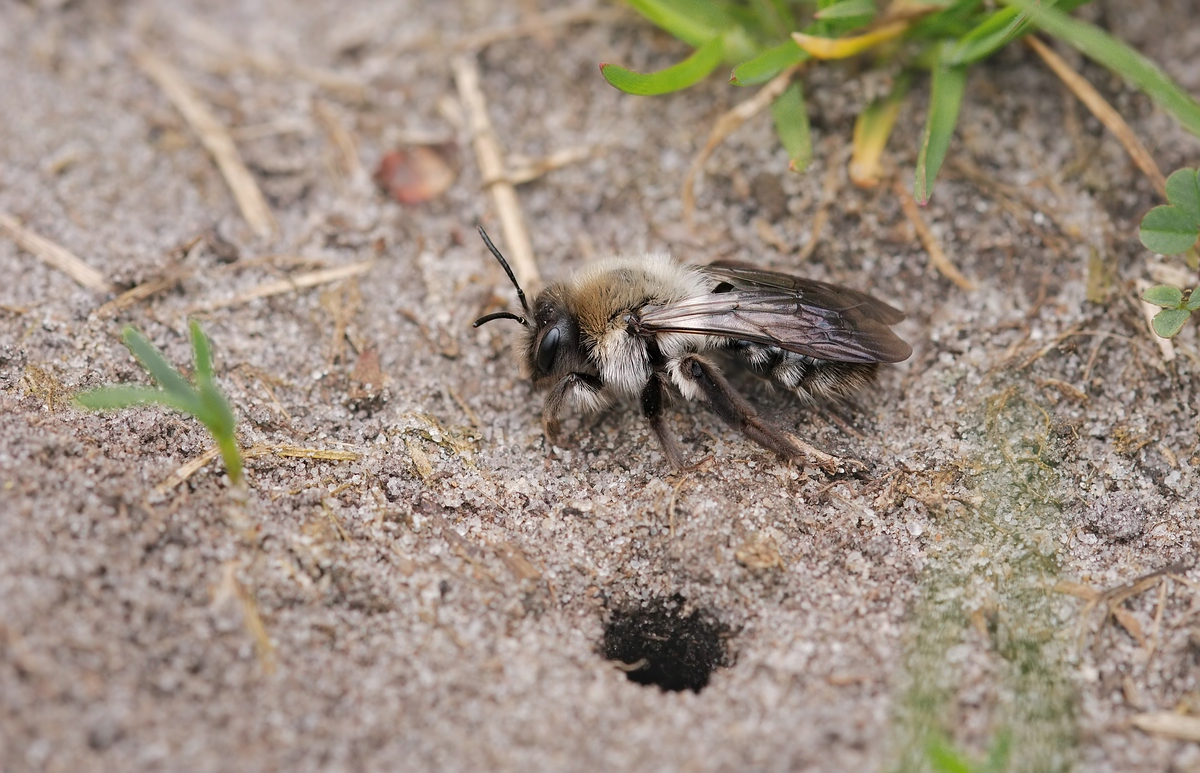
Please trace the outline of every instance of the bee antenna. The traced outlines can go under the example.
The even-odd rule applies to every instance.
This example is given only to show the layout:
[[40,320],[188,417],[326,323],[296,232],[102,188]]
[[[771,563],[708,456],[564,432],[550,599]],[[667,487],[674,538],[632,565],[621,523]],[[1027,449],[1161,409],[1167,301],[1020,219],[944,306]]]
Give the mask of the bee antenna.
[[[530,314],[530,310],[524,293],[507,261],[489,238],[486,232],[481,226],[476,226],[488,249],[499,262],[516,290],[519,299],[526,314]],[[476,327],[491,318],[503,318],[496,315],[489,315],[476,323]],[[521,320],[522,324],[527,324],[523,318],[511,315],[515,319]]]
[[473,327],[476,328],[488,322],[500,319],[510,319],[518,321],[522,325],[528,326],[527,320],[520,316],[506,311],[502,311],[485,315],[474,322]]

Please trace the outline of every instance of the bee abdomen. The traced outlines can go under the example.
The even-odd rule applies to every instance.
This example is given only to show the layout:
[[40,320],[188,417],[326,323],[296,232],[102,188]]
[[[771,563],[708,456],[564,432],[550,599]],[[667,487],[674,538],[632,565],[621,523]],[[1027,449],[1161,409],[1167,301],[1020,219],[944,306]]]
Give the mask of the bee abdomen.
[[841,400],[871,383],[879,365],[873,363],[848,363],[819,359],[784,350],[779,347],[745,341],[733,341],[725,348],[740,360],[748,370],[780,387],[794,392],[804,400]]

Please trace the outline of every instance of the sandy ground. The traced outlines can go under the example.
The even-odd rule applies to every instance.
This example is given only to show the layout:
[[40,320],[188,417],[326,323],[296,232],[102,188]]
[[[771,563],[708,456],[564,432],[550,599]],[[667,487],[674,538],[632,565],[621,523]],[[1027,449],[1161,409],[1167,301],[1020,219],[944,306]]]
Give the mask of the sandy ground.
[[[700,187],[695,227],[681,224],[680,181],[716,118],[744,95],[715,78],[683,94],[649,100],[621,95],[599,79],[597,61],[656,69],[680,57],[681,46],[629,15],[554,28],[542,37],[502,35],[477,57],[495,131],[509,152],[534,157],[580,146],[593,155],[517,189],[543,273],[550,278],[611,252],[670,251],[686,260],[737,259],[868,290],[909,312],[899,330],[916,351],[846,411],[814,411],[749,384],[764,413],[822,449],[865,461],[867,473],[836,477],[779,463],[695,405],[677,405],[669,416],[699,470],[672,474],[632,406],[591,421],[568,420],[561,448],[543,443],[539,397],[517,373],[508,322],[471,330],[472,319],[514,298],[472,227],[501,231],[471,151],[447,51],[466,35],[519,23],[524,3],[171,3],[0,2],[0,209],[84,259],[120,290],[167,276],[164,290],[118,310],[100,308],[117,294],[87,289],[2,237],[0,244],[0,766],[5,773],[30,770],[750,770],[833,771],[907,769],[939,732],[976,758],[997,738],[1011,738],[1012,770],[1200,770],[1200,748],[1133,727],[1149,711],[1200,711],[1196,582],[1197,334],[1187,326],[1167,363],[1134,300],[1153,260],[1136,241],[1136,222],[1158,199],[1121,149],[1023,46],[974,71],[951,161],[923,217],[977,291],[964,292],[934,272],[892,190],[858,191],[844,179],[845,142],[870,86],[829,68],[807,78],[818,158],[806,175],[789,174],[766,114],[752,121],[714,154]],[[163,490],[164,480],[212,445],[199,423],[159,408],[91,415],[69,404],[76,389],[146,378],[118,339],[124,324],[139,327],[176,363],[189,363],[188,314],[206,327],[250,458],[250,503],[240,512],[218,462]],[[171,63],[229,128],[278,222],[278,236],[259,238],[245,222],[210,156],[133,55],[145,47]],[[1200,94],[1200,24],[1183,0],[1140,9],[1104,1],[1087,13],[1157,60],[1192,94]],[[415,140],[452,143],[462,173],[442,198],[401,206],[344,163],[332,125],[346,129],[368,174],[391,148]],[[1064,51],[1124,114],[1165,171],[1198,162],[1200,145],[1130,87]],[[604,652],[637,661],[628,640],[661,643],[678,635],[695,646],[654,656],[721,663],[701,691],[668,692],[633,682]],[[358,278],[227,305],[259,284],[373,260]],[[909,181],[927,92],[917,88],[891,145],[902,179]],[[1159,572],[1119,601],[1115,623],[1097,593]],[[803,263],[822,201],[829,221]],[[351,452],[338,461],[295,449]]]

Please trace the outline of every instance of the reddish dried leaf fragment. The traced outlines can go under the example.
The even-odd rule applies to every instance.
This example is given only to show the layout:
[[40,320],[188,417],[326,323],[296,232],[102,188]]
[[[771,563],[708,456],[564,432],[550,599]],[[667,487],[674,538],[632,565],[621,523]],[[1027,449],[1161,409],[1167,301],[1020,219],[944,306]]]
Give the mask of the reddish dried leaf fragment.
[[390,152],[383,157],[374,175],[375,181],[394,199],[403,204],[415,204],[431,200],[441,195],[456,180],[457,172],[452,162],[453,148],[448,145],[415,145]]

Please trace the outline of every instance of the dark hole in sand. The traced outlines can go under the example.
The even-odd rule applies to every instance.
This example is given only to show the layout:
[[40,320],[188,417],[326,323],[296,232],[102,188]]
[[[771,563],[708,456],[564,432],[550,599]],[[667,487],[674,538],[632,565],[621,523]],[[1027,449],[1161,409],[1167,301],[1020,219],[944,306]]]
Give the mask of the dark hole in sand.
[[621,664],[630,680],[645,685],[656,685],[665,691],[680,691],[688,689],[698,692],[707,686],[712,670],[729,664],[726,642],[730,630],[704,610],[688,609],[683,598],[675,596],[668,599],[659,599],[638,607],[615,611],[605,631],[602,650],[604,657]]

